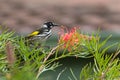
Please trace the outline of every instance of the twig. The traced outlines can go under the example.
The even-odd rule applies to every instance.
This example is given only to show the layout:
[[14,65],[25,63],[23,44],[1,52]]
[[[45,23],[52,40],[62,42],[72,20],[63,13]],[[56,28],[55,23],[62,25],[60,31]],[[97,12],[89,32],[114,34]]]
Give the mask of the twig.
[[62,70],[58,75],[56,80],[59,80],[61,75],[66,69],[66,68]]
[[[102,80],[104,80],[106,74],[110,67],[109,65],[104,72],[102,74],[100,78]],[[110,61],[109,63],[112,63],[115,58],[120,52],[120,50],[118,50]]]
[[[53,48],[52,48],[52,50],[49,52],[49,54],[46,56],[43,61],[43,64],[39,68],[36,78],[37,80],[43,69],[45,68],[45,65],[44,64],[49,59],[49,57],[55,53],[55,51],[57,48],[60,47],[61,45],[59,45]],[[63,44],[62,44],[63,45]]]

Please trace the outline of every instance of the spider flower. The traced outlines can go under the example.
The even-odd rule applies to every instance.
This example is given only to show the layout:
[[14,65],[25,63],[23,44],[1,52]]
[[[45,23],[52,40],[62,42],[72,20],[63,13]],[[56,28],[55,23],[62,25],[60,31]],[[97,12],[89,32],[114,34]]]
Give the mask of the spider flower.
[[90,40],[93,38],[86,35],[81,34],[77,31],[77,27],[72,28],[69,32],[64,33],[60,35],[59,44],[63,44],[64,45],[60,48],[65,49],[67,48],[68,51],[71,51],[73,49],[78,48],[76,47],[80,44],[82,44],[82,40],[84,39],[85,40]]

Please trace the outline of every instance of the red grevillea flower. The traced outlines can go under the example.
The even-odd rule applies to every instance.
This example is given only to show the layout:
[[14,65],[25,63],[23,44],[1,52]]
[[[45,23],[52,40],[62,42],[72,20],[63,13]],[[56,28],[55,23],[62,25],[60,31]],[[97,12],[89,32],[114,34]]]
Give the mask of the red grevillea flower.
[[71,49],[75,49],[77,46],[78,45],[80,44],[82,39],[86,39],[84,40],[89,39],[90,39],[90,37],[79,33],[78,31],[77,33],[77,27],[72,28],[69,32],[65,33],[64,32],[61,36],[60,34],[59,44],[63,44],[65,46],[62,46],[63,49],[66,48],[70,51]]
[[78,38],[79,36],[78,37],[79,33],[76,31],[76,27],[73,28],[68,32],[61,35],[60,38],[59,43],[60,43],[64,44],[63,48],[68,48],[68,50],[71,50],[71,46],[72,47],[76,45],[80,42],[80,39]]

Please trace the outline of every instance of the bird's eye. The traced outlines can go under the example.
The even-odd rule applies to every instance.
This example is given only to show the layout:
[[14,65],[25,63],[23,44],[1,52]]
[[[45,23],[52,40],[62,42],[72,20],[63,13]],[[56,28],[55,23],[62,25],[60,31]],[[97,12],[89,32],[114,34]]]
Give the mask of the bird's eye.
[[53,25],[52,21],[51,23],[50,21],[50,25]]

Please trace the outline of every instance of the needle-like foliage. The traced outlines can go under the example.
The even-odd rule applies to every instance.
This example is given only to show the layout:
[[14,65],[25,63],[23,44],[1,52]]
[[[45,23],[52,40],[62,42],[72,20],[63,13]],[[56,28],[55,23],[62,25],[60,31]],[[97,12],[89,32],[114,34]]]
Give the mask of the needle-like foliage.
[[[120,51],[119,52],[119,48],[116,53],[111,55],[105,54],[108,49],[112,46],[116,46],[115,45],[111,45],[105,48],[103,48],[103,47],[109,38],[109,37],[105,40],[102,42],[100,42],[100,37],[91,35],[93,36],[84,35],[76,31],[76,29],[75,28],[70,31],[71,32],[66,32],[65,34],[61,35],[58,43],[57,46],[50,48],[52,49],[46,50],[46,47],[39,46],[38,42],[33,45],[34,44],[27,44],[25,39],[23,38],[25,37],[14,36],[14,32],[7,30],[6,29],[1,32],[0,37],[0,77],[7,80],[22,80],[24,76],[24,80],[39,80],[41,74],[46,71],[50,70],[54,70],[57,67],[62,65],[56,60],[60,60],[59,59],[72,56],[73,57],[82,57],[83,59],[86,58],[93,57],[94,61],[94,63],[87,64],[86,66],[82,68],[82,70],[80,74],[80,79],[83,80],[108,80],[119,79],[120,75],[119,74],[119,70],[120,66],[119,62],[119,58],[116,58]],[[71,68],[71,70],[70,71],[73,76],[74,79],[77,80],[77,78],[74,74],[74,73]],[[59,80],[63,71],[58,75],[57,80]],[[71,79],[70,76],[69,79]]]

